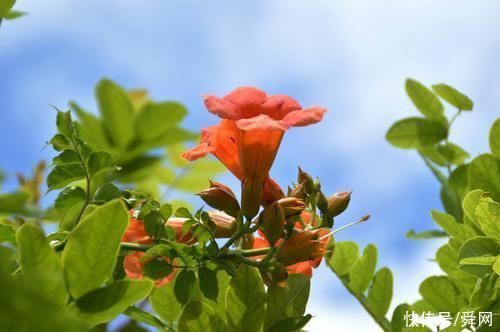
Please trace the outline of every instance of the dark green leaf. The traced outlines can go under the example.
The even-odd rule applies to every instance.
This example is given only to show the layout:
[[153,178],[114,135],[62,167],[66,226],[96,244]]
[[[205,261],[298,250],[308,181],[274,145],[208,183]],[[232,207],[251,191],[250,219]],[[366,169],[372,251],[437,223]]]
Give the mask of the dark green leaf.
[[88,166],[90,175],[94,176],[104,172],[115,170],[115,161],[111,154],[107,152],[103,151],[98,151],[100,152],[95,152],[90,155],[88,162]]
[[256,268],[242,264],[238,269],[236,275],[231,279],[229,287],[226,294],[226,302],[228,325],[231,331],[261,331],[263,327],[266,308],[266,296],[263,282],[259,272]]
[[100,286],[111,277],[116,258],[119,251],[121,238],[128,224],[129,215],[123,203],[119,200],[115,200],[98,207],[84,218],[73,230],[67,241],[62,257],[69,291],[74,298],[78,298],[82,295]]
[[420,112],[428,118],[434,118],[434,119],[442,117],[444,112],[444,108],[439,99],[435,96],[433,92],[419,82],[413,79],[407,79],[406,81],[405,88],[408,95],[414,104]]
[[107,183],[98,188],[94,196],[94,200],[96,201],[103,202],[107,202],[121,197],[121,193],[119,189],[114,185],[110,183]]
[[174,292],[174,283],[172,282],[164,285],[159,288],[155,288],[149,298],[151,305],[157,314],[163,319],[171,323],[177,321],[182,310],[182,305],[177,302]]
[[159,258],[153,259],[145,262],[143,268],[143,272],[144,276],[148,277],[154,280],[157,280],[165,278],[173,272],[173,266],[163,259]]
[[160,233],[160,230],[164,222],[162,215],[159,211],[155,210],[153,210],[146,215],[144,219],[144,223],[145,229],[147,234],[153,237],[157,237]]
[[57,151],[61,151],[67,149],[72,149],[72,147],[68,140],[64,135],[60,134],[56,134],[50,141],[49,143],[52,144],[53,148]]
[[386,135],[386,139],[394,146],[405,149],[415,149],[429,146],[444,140],[447,136],[447,128],[440,122],[422,118],[412,117],[413,118],[408,118],[395,122]]
[[194,300],[197,295],[199,290],[197,281],[196,276],[194,272],[189,270],[183,269],[178,275],[175,280],[174,289],[175,296],[177,300],[180,304],[185,305],[190,301]]
[[16,2],[16,0],[2,0],[0,3],[0,17],[2,17],[5,15],[9,12]]
[[30,224],[25,224],[17,231],[17,239],[20,256],[20,263],[23,273],[25,284],[27,288],[44,296],[62,307],[66,304],[67,295],[64,278],[63,267],[60,259],[47,242],[42,230]]
[[352,290],[358,294],[362,294],[369,287],[370,283],[375,271],[377,262],[377,249],[373,244],[369,244],[364,250],[363,254],[358,260],[352,268],[349,275],[350,277],[349,285]]
[[130,143],[133,137],[133,109],[126,92],[120,87],[109,79],[103,79],[98,84],[96,88],[96,95],[103,121],[104,128],[106,129],[110,138],[114,144],[122,150],[125,150],[126,146]]
[[273,326],[283,319],[300,317],[304,314],[309,296],[310,286],[310,281],[308,277],[300,274],[293,274],[288,277],[286,286],[278,285],[274,285],[268,288],[267,297],[267,309],[265,319],[265,329],[267,330],[274,331]]
[[123,280],[101,288],[96,289],[82,296],[68,306],[68,311],[72,313],[90,326],[93,326],[110,321],[116,317],[124,311],[130,306],[143,299],[149,294],[153,287],[153,282],[149,280]]
[[354,242],[337,242],[335,244],[333,253],[331,258],[328,263],[335,273],[341,276],[347,275],[358,259],[359,255],[359,250],[358,245]]
[[483,154],[472,160],[469,169],[469,185],[470,189],[481,189],[484,191],[489,192],[492,198],[496,201],[500,201],[500,159],[495,158],[492,154]]
[[74,227],[84,208],[86,204],[86,192],[82,188],[78,187],[73,187],[71,188],[66,188],[60,192],[55,202],[55,208],[60,218],[60,228],[64,230],[70,230]]
[[173,209],[172,210],[172,205],[168,204],[163,204],[160,209],[160,213],[162,214],[163,219],[167,220],[171,217]]
[[368,292],[367,305],[372,313],[376,316],[380,318],[384,318],[389,308],[392,299],[393,289],[393,276],[391,271],[387,268],[382,268],[374,275],[373,282]]
[[204,266],[199,268],[198,274],[200,289],[203,295],[207,298],[211,300],[216,300],[218,296],[219,291],[217,277],[216,272]]
[[278,332],[289,332],[302,331],[302,328],[305,327],[312,317],[313,316],[309,314],[304,316],[286,318],[277,322],[267,331]]
[[432,88],[439,96],[458,109],[461,110],[471,111],[473,108],[473,104],[472,100],[465,95],[454,88],[446,84],[437,84],[432,86]]
[[49,190],[60,189],[67,185],[79,180],[84,179],[85,175],[84,171],[80,164],[67,164],[63,165],[59,165],[55,166],[49,174],[47,178],[47,185]]
[[148,141],[157,138],[174,126],[187,114],[187,110],[180,104],[175,102],[169,102],[155,103],[149,102],[144,105],[140,111],[135,114],[134,121],[134,127],[136,135],[141,141]]

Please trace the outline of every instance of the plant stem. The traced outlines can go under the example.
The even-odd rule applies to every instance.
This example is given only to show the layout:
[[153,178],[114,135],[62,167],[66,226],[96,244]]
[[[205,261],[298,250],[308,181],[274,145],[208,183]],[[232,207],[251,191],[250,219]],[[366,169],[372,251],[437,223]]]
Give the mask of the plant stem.
[[346,279],[341,277],[336,274],[337,276],[341,281],[344,286],[358,301],[369,314],[382,329],[383,331],[387,332],[391,332],[392,330],[390,322],[387,318],[383,317],[379,317],[373,313],[369,307],[368,306],[366,297],[362,294],[359,294],[354,291],[349,285],[347,280]]

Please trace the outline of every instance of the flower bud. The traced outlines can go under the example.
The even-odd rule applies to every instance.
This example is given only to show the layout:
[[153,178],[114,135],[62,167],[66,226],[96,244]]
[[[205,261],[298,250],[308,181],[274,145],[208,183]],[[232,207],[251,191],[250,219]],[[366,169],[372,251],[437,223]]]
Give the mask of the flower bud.
[[242,196],[241,201],[242,207],[241,209],[243,214],[246,218],[250,219],[257,215],[260,208],[261,201],[263,193],[263,181],[256,178],[248,178],[243,180],[242,185]]
[[263,193],[263,198],[262,202],[264,206],[265,206],[280,199],[284,197],[284,194],[280,186],[275,181],[268,177],[264,182]]
[[305,191],[309,194],[313,193],[314,189],[314,182],[311,176],[306,172],[305,172],[299,167],[298,177],[297,182],[300,183],[304,183],[305,189]]
[[328,217],[332,218],[339,215],[346,210],[349,204],[352,192],[340,192],[334,194],[328,198]]
[[260,216],[264,235],[265,235],[268,242],[273,246],[279,239],[283,233],[285,216],[282,208],[278,202],[274,202],[266,207],[263,211]]
[[290,197],[296,197],[301,199],[305,199],[306,195],[305,184],[305,180],[297,185],[292,189],[289,188],[288,195]]
[[318,196],[317,206],[319,209],[323,214],[327,214],[328,212],[328,201],[326,197],[322,191],[319,191]]
[[237,229],[237,222],[235,218],[229,215],[224,212],[218,211],[208,211],[208,215],[210,219],[215,225],[215,230],[214,234],[215,238],[229,238],[234,234]]
[[221,211],[223,211],[232,216],[236,216],[240,208],[239,204],[234,194],[230,188],[222,184],[215,182],[210,181],[211,187],[202,191],[197,194],[199,196],[210,206]]
[[276,259],[284,264],[288,266],[301,262],[314,260],[319,257],[323,257],[326,253],[326,244],[329,239],[324,240],[321,237],[329,232],[329,229],[323,228],[310,231],[304,231],[293,236],[283,243],[276,251]]
[[291,216],[300,214],[306,207],[306,205],[301,199],[294,197],[288,197],[278,200],[278,204],[280,205],[283,210],[283,211],[285,218],[291,217]]
[[241,249],[250,249],[254,248],[255,238],[253,234],[251,234],[245,233],[239,240]]
[[280,283],[286,280],[288,276],[288,272],[286,267],[283,263],[277,262],[272,268],[270,272],[270,277],[273,283]]

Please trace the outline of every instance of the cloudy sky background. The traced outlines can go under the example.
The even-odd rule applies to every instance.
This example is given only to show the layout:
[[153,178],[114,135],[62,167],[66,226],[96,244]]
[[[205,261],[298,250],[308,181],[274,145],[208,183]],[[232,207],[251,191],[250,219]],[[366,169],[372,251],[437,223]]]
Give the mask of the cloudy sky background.
[[[429,209],[440,209],[438,185],[416,154],[395,149],[384,140],[385,132],[395,120],[417,113],[405,95],[403,85],[406,77],[413,77],[427,84],[446,82],[467,93],[475,102],[475,112],[464,114],[456,122],[451,139],[475,155],[487,150],[487,130],[500,109],[500,16],[500,3],[496,1],[326,1],[177,1],[19,0],[16,8],[30,13],[25,18],[3,24],[0,30],[0,168],[12,175],[17,171],[28,172],[37,161],[51,157],[50,149],[41,150],[54,131],[54,112],[48,105],[64,108],[70,98],[76,100],[89,109],[95,109],[93,86],[103,76],[109,77],[128,88],[146,87],[155,99],[177,100],[186,104],[191,112],[184,124],[195,131],[217,121],[203,109],[200,95],[207,92],[222,95],[240,85],[254,85],[268,92],[290,94],[304,106],[321,105],[329,110],[321,124],[305,128],[295,128],[287,133],[271,174],[284,186],[295,178],[297,164],[321,179],[326,192],[354,190],[351,208],[336,221],[339,226],[369,212],[373,216],[370,222],[338,234],[338,240],[353,240],[362,245],[375,242],[379,249],[379,267],[386,265],[394,269],[396,280],[394,304],[418,299],[418,284],[430,273],[440,273],[433,263],[429,261],[440,241],[413,242],[403,237],[410,228],[420,230],[432,228]],[[376,331],[377,327],[327,268],[323,266],[315,273],[308,312],[316,316],[307,327],[312,331]],[[237,184],[228,174],[223,181]],[[8,188],[15,184],[11,176],[6,183]]]

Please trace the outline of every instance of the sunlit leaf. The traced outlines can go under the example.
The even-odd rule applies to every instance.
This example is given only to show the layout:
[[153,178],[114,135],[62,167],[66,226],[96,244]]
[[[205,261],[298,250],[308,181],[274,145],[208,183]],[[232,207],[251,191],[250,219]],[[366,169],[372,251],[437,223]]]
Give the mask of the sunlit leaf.
[[[478,236],[470,239],[465,242],[460,249],[458,257],[460,263],[462,260],[473,257],[497,257],[500,253],[500,246],[497,240],[489,237]],[[492,272],[491,266],[479,265],[461,265],[461,269],[467,272],[479,277],[483,277],[488,274]]]
[[483,154],[472,160],[469,169],[469,185],[470,189],[481,189],[484,191],[488,192],[495,201],[500,201],[500,159],[495,158],[492,154]]
[[408,118],[395,122],[386,135],[386,139],[393,145],[399,148],[408,149],[414,149],[429,146],[439,142],[445,139],[447,135],[447,128],[440,122],[423,118],[411,117],[413,118]]
[[434,118],[434,119],[442,117],[444,112],[444,108],[439,99],[435,96],[433,92],[419,82],[413,79],[407,79],[406,81],[405,88],[408,95],[414,104],[420,112],[428,118]]
[[49,174],[47,178],[47,185],[50,190],[60,189],[74,182],[82,179],[85,177],[85,173],[83,169],[80,164],[66,164],[55,166]]
[[362,255],[355,264],[352,268],[349,274],[350,278],[349,285],[352,290],[358,294],[362,294],[369,286],[375,271],[377,262],[377,250],[375,246],[370,243],[364,250]]
[[473,108],[473,104],[472,100],[465,95],[454,88],[446,84],[435,84],[437,85],[432,85],[432,89],[442,98],[455,107],[460,110],[471,111]]
[[155,311],[160,317],[166,321],[171,322],[177,321],[182,311],[182,306],[176,299],[174,292],[174,283],[172,282],[164,285],[159,288],[155,288],[149,298],[151,305]]
[[358,245],[354,242],[336,242],[335,245],[332,256],[328,263],[331,268],[340,276],[346,275],[352,268],[358,259],[359,254],[359,250]]
[[387,268],[382,268],[374,275],[373,282],[368,292],[367,305],[370,309],[372,313],[379,317],[384,317],[388,310],[392,299],[393,289],[393,278],[391,270]]
[[419,289],[420,293],[427,302],[437,311],[450,312],[453,314],[459,312],[461,308],[465,305],[465,300],[449,280],[446,276],[432,276],[423,281]]
[[500,118],[497,118],[493,124],[490,130],[489,137],[489,143],[492,154],[496,156],[498,158],[500,158]]
[[166,102],[158,103],[148,102],[143,106],[139,112],[135,113],[134,118],[134,127],[136,136],[143,141],[148,141],[157,138],[174,126],[187,114],[187,110],[181,104],[174,102]]

